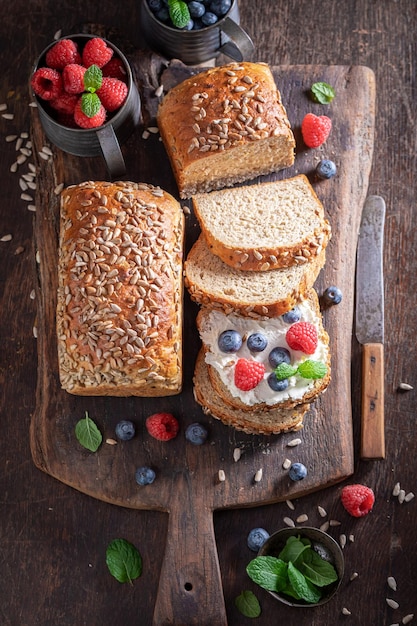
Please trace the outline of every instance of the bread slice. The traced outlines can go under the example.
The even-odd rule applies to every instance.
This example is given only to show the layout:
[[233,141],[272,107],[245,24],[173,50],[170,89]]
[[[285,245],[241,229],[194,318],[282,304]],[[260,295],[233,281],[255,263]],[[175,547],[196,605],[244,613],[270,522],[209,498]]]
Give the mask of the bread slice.
[[204,236],[201,234],[191,249],[184,264],[184,281],[192,299],[196,302],[205,306],[222,310],[226,313],[234,312],[244,316],[255,317],[263,316],[272,317],[279,316],[293,308],[296,303],[303,298],[314,283],[325,261],[325,249],[307,263],[286,268],[258,272],[237,270],[227,265],[218,257],[211,253]]
[[[301,316],[299,321],[311,323],[317,328],[318,344],[314,353],[310,355],[290,348],[286,341],[286,333],[293,324],[289,323],[282,318],[255,320],[246,318],[233,314],[229,315],[203,307],[197,315],[197,324],[205,353],[205,357],[212,386],[226,404],[244,411],[267,411],[280,405],[286,408],[293,408],[300,404],[313,402],[327,387],[331,379],[329,337],[323,326],[318,297],[315,291],[311,288],[307,298],[297,305]],[[291,354],[291,364],[295,366],[307,359],[323,362],[328,370],[323,378],[315,379],[307,379],[297,375],[291,378],[288,388],[279,392],[272,391],[266,379],[272,369],[267,358],[274,347],[286,348]],[[237,361],[242,358],[256,361],[264,364],[266,373],[262,382],[251,391],[241,391],[234,384],[234,367]],[[236,330],[243,339],[242,347],[236,353],[226,354],[218,349],[218,338],[223,330]],[[247,337],[255,332],[261,332],[268,340],[268,345],[262,352],[254,353],[249,350],[246,343]]]
[[211,251],[225,263],[237,269],[248,271],[263,271],[303,264],[319,255],[322,249],[326,247],[330,237],[331,231],[329,221],[325,219],[323,206],[305,175],[299,175],[290,179],[210,192],[193,196],[194,210]]
[[212,385],[208,372],[208,368],[204,358],[204,351],[200,350],[197,358],[193,382],[195,399],[201,405],[204,412],[221,421],[226,425],[249,434],[270,435],[300,430],[303,426],[303,418],[309,408],[309,404],[301,404],[294,408],[275,407],[268,411],[245,411],[232,407],[223,401],[222,397],[217,394]]
[[229,186],[288,167],[293,164],[295,141],[286,112],[272,74],[266,63],[232,63],[202,71],[172,88],[164,98],[158,109],[157,120],[161,137],[170,160],[181,198],[188,198],[195,194]]

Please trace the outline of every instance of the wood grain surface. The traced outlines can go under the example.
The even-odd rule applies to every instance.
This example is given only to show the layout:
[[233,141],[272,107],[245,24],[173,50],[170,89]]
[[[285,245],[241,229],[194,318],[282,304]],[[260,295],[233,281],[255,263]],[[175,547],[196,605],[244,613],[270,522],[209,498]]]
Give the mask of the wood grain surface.
[[[344,296],[341,304],[324,312],[333,357],[331,386],[305,416],[305,428],[300,432],[271,437],[246,435],[205,416],[193,398],[192,374],[199,342],[195,324],[196,307],[186,297],[183,347],[185,364],[184,389],[180,396],[160,399],[75,397],[60,389],[58,376],[55,317],[57,282],[57,230],[59,222],[58,196],[54,191],[56,179],[69,184],[66,173],[69,169],[80,183],[87,176],[83,160],[54,150],[54,157],[47,163],[40,157],[37,164],[46,177],[38,201],[34,230],[38,261],[38,379],[37,404],[31,426],[31,445],[35,464],[59,480],[91,496],[120,506],[169,512],[168,531],[154,617],[154,624],[226,624],[220,571],[213,526],[213,511],[224,508],[259,505],[302,496],[345,479],[353,473],[353,442],[350,394],[350,348],[352,336],[353,296],[357,236],[373,153],[375,86],[373,72],[365,67],[296,66],[271,68],[282,93],[296,137],[298,147],[294,166],[267,179],[288,177],[296,173],[308,174],[325,208],[334,235],[327,249],[327,263],[317,284],[319,294],[326,285],[335,284],[341,288]],[[319,79],[333,85],[339,97],[325,110],[333,119],[333,131],[325,146],[314,152],[305,148],[300,135],[300,122],[309,109],[321,115],[324,106],[312,103],[308,95],[309,87]],[[150,182],[140,165],[145,154],[153,169],[152,180],[177,195],[167,158],[161,143],[154,137],[143,140],[139,129],[124,148],[127,160],[132,150],[141,159],[126,175],[137,181]],[[95,455],[87,451],[76,442],[73,428],[86,411],[97,424],[105,440],[114,436],[114,429],[121,416],[135,422],[138,433],[136,439],[113,446],[104,443]],[[157,56],[131,53],[130,58],[136,72],[140,91],[145,80],[154,73],[158,83],[172,84],[188,70],[177,64],[167,68]],[[178,417],[182,433],[175,440],[162,444],[147,435],[144,422],[147,415],[166,409]],[[184,437],[185,426],[195,421],[203,422],[209,429],[209,443],[200,447],[189,446]],[[319,158],[335,154],[339,176],[329,181],[320,181],[314,177],[314,167]],[[308,475],[302,482],[292,482],[282,467],[283,459],[294,456],[308,467]],[[139,488],[134,479],[135,468],[149,464],[157,471],[157,480],[151,487]],[[46,141],[35,109],[32,119],[34,152],[39,153]],[[187,217],[186,238],[187,251],[198,233],[196,218],[191,214]],[[154,97],[143,96],[143,106],[153,124]],[[287,446],[296,435],[303,443],[292,454]],[[96,179],[97,160],[93,160],[88,178]],[[233,461],[235,447],[242,451],[241,461]],[[225,471],[226,481],[218,481],[219,469]],[[253,478],[260,468],[263,480],[256,482]]]
[[[380,462],[360,460],[361,349],[353,337],[351,347],[351,392],[354,450],[354,473],[342,482],[293,499],[294,511],[285,501],[215,510],[201,529],[211,535],[213,527],[218,558],[213,571],[221,573],[222,597],[217,598],[229,626],[285,624],[292,626],[363,625],[389,626],[417,613],[417,498],[402,502],[392,492],[397,483],[406,495],[416,491],[417,459],[415,395],[417,384],[417,306],[415,173],[417,169],[416,134],[416,39],[417,7],[414,0],[348,0],[345,4],[326,0],[261,0],[240,3],[241,22],[255,40],[256,59],[274,66],[364,66],[372,69],[376,79],[376,105],[374,150],[368,193],[383,195],[387,207],[384,254],[385,300],[385,380],[386,458]],[[36,406],[38,347],[33,329],[37,324],[37,277],[33,236],[35,189],[22,190],[20,180],[34,161],[33,154],[13,172],[19,150],[11,136],[30,132],[28,79],[34,60],[59,30],[73,34],[86,22],[110,24],[118,46],[117,32],[133,42],[132,50],[142,47],[138,1],[97,3],[90,0],[36,0],[30,3],[17,0],[5,6],[0,23],[0,48],[1,54],[0,103],[8,108],[0,110],[0,163],[2,198],[0,206],[0,309],[1,313],[0,392],[0,556],[3,574],[0,578],[0,622],[6,626],[149,626],[153,623],[170,524],[168,512],[116,506],[72,488],[37,468],[33,462],[29,438],[30,423]],[[300,611],[281,604],[250,581],[244,568],[254,555],[245,545],[249,530],[260,525],[271,533],[284,525],[284,516],[296,521],[303,514],[314,527],[333,520],[328,532],[337,540],[346,535],[345,575],[336,597],[320,608]],[[133,585],[122,585],[110,576],[105,563],[106,546],[116,537],[124,537],[136,545],[143,556],[143,574]],[[376,499],[372,513],[361,519],[350,517],[339,503],[342,485],[353,481],[373,487]],[[158,182],[146,142],[144,153],[129,142],[125,149],[129,173],[141,172],[149,182]],[[52,163],[42,163],[37,176],[37,198],[53,221],[54,210],[49,208]],[[257,595],[263,612],[255,621],[244,617],[235,606],[235,597],[248,588]],[[54,183],[78,181],[79,169],[54,152]],[[83,166],[85,177],[106,178],[104,164],[86,159]],[[149,101],[158,78],[153,67],[145,85]],[[175,190],[171,173],[161,165],[165,187]],[[195,537],[185,538],[178,523],[173,539],[193,543]],[[396,577],[397,591],[387,585],[388,576]],[[328,325],[340,309],[325,312]],[[385,598],[397,600],[399,609],[391,609]],[[186,362],[187,380],[192,372],[192,362]],[[110,424],[115,417],[107,414],[100,418]],[[197,566],[205,555],[195,552]],[[322,519],[317,506],[323,507],[327,514]],[[33,198],[32,202],[21,197],[24,192]]]

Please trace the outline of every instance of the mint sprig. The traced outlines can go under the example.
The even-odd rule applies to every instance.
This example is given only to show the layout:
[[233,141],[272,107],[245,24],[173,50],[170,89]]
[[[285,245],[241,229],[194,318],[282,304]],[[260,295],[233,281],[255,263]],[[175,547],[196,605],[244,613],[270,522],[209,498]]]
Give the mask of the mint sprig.
[[335,91],[332,86],[325,82],[317,82],[312,85],[310,90],[313,101],[322,104],[327,104],[331,103],[335,96]]
[[108,546],[106,552],[106,564],[112,576],[121,583],[129,582],[131,585],[133,580],[141,576],[142,572],[142,558],[136,547],[131,543],[124,539],[119,538],[112,541]]
[[298,375],[306,379],[323,379],[327,372],[327,367],[323,362],[310,359],[307,359],[301,363],[296,367],[286,363],[282,363],[277,366],[274,371],[277,380],[282,380]]
[[93,420],[89,418],[87,410],[85,413],[85,418],[78,421],[75,427],[75,434],[78,441],[82,446],[92,452],[96,452],[102,443],[102,434]]
[[182,0],[168,0],[169,15],[175,27],[181,29],[186,26],[190,19],[190,13],[187,4]]
[[96,92],[102,85],[102,78],[103,80],[102,70],[96,65],[91,65],[86,71],[83,78],[85,93],[82,94],[81,99],[81,110],[87,117],[92,118],[99,112],[101,104],[100,99]]
[[313,604],[319,601],[322,596],[322,590],[338,580],[337,571],[331,563],[323,559],[314,549],[309,541],[299,537],[289,537],[284,547],[277,557],[267,556],[258,556],[248,564],[246,570],[250,578],[257,584],[267,590],[282,593],[298,600],[303,600],[308,603]]

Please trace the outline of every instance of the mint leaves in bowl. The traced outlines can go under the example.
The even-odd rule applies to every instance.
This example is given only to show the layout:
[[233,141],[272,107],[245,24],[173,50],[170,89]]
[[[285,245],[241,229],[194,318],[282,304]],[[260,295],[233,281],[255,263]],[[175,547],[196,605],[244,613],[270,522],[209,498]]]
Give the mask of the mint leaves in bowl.
[[330,600],[335,594],[341,582],[344,572],[344,559],[342,551],[339,545],[330,535],[316,528],[310,527],[284,528],[274,533],[268,538],[259,551],[258,556],[247,565],[247,573],[252,580],[267,591],[274,597],[285,604],[296,607],[318,606]]

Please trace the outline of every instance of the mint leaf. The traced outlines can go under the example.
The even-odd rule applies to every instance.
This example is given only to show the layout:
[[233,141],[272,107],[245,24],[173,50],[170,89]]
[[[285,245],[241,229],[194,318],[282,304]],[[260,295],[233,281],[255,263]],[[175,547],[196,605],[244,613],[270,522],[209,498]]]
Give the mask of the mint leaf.
[[311,90],[311,94],[314,101],[323,104],[329,104],[334,99],[335,95],[335,89],[328,84],[324,82],[317,82],[312,85]]
[[87,117],[91,118],[95,116],[99,112],[101,104],[100,100],[97,94],[93,93],[84,93],[82,96],[81,110]]
[[297,564],[299,569],[308,580],[318,587],[324,587],[338,580],[338,575],[333,565],[329,562],[322,559],[312,548],[303,554],[303,560],[301,564]]
[[102,70],[96,65],[91,65],[86,71],[84,75],[83,81],[85,90],[91,93],[93,93],[99,89],[102,85],[102,77],[103,79]]
[[252,580],[264,589],[279,592],[287,585],[287,564],[283,561],[271,556],[259,556],[252,560],[248,565],[246,569],[247,573]]
[[142,558],[136,547],[125,539],[114,539],[108,546],[106,552],[106,564],[112,576],[121,583],[129,582],[130,583],[141,575],[142,571]]
[[261,608],[258,600],[251,590],[245,590],[247,591],[242,591],[240,595],[235,598],[235,604],[237,608],[245,617],[254,618],[259,617],[261,613]]
[[87,410],[85,413],[85,418],[78,421],[75,427],[75,434],[77,439],[81,445],[92,452],[96,452],[102,443],[102,435],[95,423],[89,418]]
[[284,380],[290,377],[295,375],[297,372],[297,368],[291,365],[284,362],[278,365],[275,369],[275,374],[277,379],[280,380]]
[[307,545],[297,537],[293,536],[289,537],[284,548],[283,548],[278,556],[278,558],[286,562],[291,562],[295,563],[303,554],[305,550],[310,549],[310,543]]
[[315,603],[319,601],[321,597],[321,592],[317,589],[314,586],[311,582],[307,580],[305,576],[290,562],[288,565],[288,577],[292,587],[301,599],[302,599],[309,603]]
[[182,0],[168,0],[168,4],[170,17],[175,27],[180,29],[184,28],[190,19],[190,15],[188,7],[186,3]]
[[316,361],[309,359],[307,359],[298,366],[298,372],[303,378],[310,379],[321,379],[326,375],[327,371],[327,367],[324,363],[320,361]]

